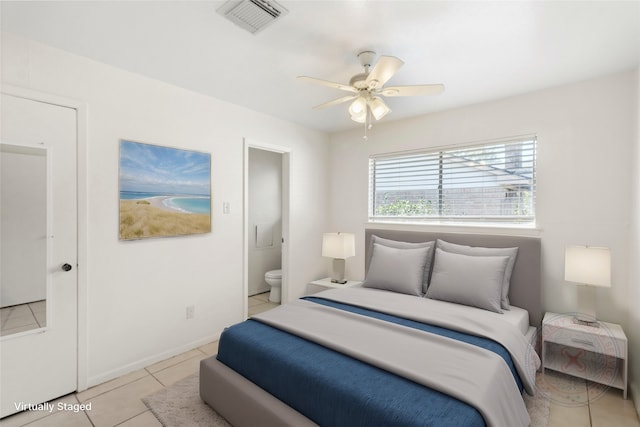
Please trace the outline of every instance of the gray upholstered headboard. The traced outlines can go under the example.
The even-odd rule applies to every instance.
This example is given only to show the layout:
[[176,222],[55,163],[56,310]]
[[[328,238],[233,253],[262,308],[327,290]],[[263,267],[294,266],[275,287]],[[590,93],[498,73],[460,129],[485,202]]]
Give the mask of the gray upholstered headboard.
[[541,241],[537,237],[502,235],[465,234],[459,233],[419,232],[400,230],[365,229],[365,271],[368,271],[371,250],[369,242],[372,234],[389,239],[410,242],[422,242],[440,239],[459,244],[473,246],[496,247],[515,247],[519,248],[511,280],[509,296],[510,302],[514,305],[525,309],[529,312],[531,326],[540,327],[543,315],[542,308],[541,261]]

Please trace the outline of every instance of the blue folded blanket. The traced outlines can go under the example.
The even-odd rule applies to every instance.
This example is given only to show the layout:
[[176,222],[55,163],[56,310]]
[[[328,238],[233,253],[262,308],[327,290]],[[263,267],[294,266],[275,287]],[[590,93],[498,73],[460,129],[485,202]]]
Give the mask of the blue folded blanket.
[[[484,426],[485,422],[479,412],[468,404],[442,393],[296,336],[253,320],[247,320],[224,330],[219,343],[218,360],[267,391],[321,426]],[[494,351],[506,360],[521,390],[522,386],[509,355],[503,347],[493,341],[349,305],[308,296],[307,301],[319,303],[457,339]]]

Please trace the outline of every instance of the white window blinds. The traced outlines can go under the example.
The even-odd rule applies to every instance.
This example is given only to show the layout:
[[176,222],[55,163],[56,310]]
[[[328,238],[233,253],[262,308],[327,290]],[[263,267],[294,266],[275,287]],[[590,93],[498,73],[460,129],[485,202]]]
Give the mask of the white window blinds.
[[369,192],[369,220],[389,219],[464,222],[506,222],[535,223],[535,177],[536,143],[535,136],[518,139],[450,149],[376,156],[370,157]]

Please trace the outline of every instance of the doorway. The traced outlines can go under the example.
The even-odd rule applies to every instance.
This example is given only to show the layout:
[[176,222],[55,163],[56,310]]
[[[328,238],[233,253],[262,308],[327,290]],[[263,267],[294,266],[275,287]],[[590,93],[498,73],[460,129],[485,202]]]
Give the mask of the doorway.
[[[258,143],[253,141],[245,140],[244,181],[244,306],[244,317],[255,312],[268,309],[287,301],[288,297],[287,277],[288,271],[289,191],[289,169],[290,153],[288,148]],[[281,274],[280,280],[272,278],[279,270]]]
[[73,107],[20,95],[3,90],[1,97],[2,111],[2,256],[1,305],[8,310],[1,321],[20,320],[20,313],[32,312],[36,322],[21,328],[5,328],[1,337],[1,397],[0,418],[78,389],[78,199],[77,184],[78,110]]

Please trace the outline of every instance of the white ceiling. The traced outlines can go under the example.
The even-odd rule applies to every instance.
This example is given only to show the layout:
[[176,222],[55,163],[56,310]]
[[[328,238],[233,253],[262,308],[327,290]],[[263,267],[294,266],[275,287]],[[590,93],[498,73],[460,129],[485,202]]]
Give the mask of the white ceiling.
[[331,88],[306,84],[296,80],[296,76],[305,75],[346,83],[352,75],[362,72],[355,54],[366,49],[398,57],[406,63],[390,81],[389,85],[444,83],[446,92],[436,97],[386,98],[392,112],[382,120],[388,121],[505,97],[634,68],[640,64],[640,1],[355,1],[328,1],[278,0],[290,13],[255,35],[232,24],[215,11],[224,1],[91,1],[0,2],[2,29],[93,59],[313,128],[333,132],[362,126],[349,120],[346,104],[322,110],[311,110],[312,106],[340,97],[346,93]]

